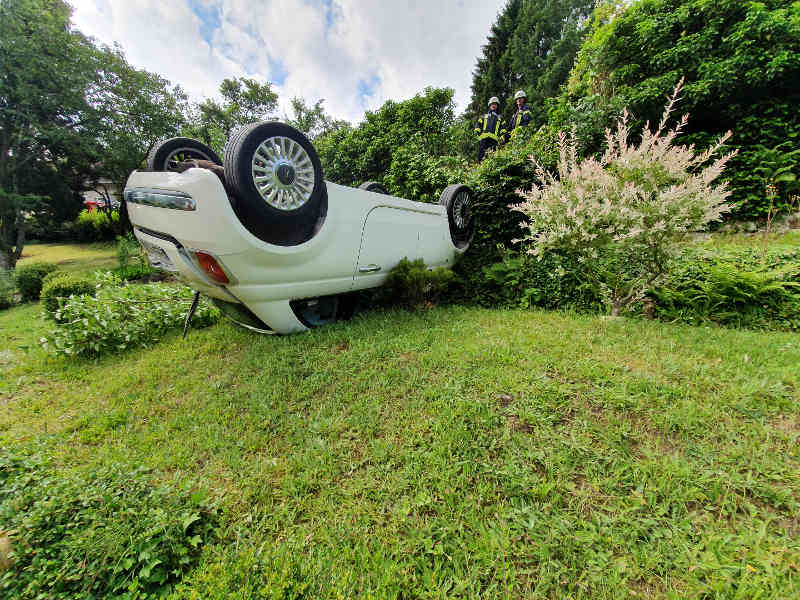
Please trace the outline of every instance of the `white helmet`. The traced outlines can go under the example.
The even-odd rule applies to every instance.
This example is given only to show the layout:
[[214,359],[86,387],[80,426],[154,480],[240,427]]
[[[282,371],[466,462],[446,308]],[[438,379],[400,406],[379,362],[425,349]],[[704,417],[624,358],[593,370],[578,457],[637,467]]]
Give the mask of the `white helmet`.
[[492,104],[500,104],[498,97],[494,96],[492,97],[491,97],[488,103],[488,105],[490,108]]
[[525,98],[526,100],[526,95],[524,91],[525,90],[520,90],[516,92],[514,98],[515,101],[520,98]]

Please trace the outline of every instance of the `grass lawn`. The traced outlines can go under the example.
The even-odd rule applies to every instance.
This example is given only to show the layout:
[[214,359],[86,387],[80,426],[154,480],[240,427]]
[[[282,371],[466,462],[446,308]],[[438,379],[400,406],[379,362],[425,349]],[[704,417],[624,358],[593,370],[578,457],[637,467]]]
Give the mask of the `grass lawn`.
[[18,262],[19,266],[35,262],[44,262],[57,264],[60,269],[73,272],[91,273],[97,270],[108,270],[118,266],[115,249],[113,243],[100,243],[79,245],[75,244],[38,244],[29,244],[24,247],[22,257]]
[[[172,598],[709,598],[800,598],[800,334],[732,330],[539,311],[496,311],[451,306],[417,313],[375,311],[345,322],[293,337],[259,336],[224,323],[192,333],[185,342],[175,333],[149,349],[90,360],[47,357],[35,342],[48,325],[38,318],[40,307],[31,305],[0,312],[0,424],[0,443],[5,449],[46,454],[66,472],[91,472],[111,463],[149,467],[157,478],[206,488],[223,510],[219,540],[207,546],[196,568],[172,592]],[[39,259],[54,247],[34,246],[28,252]]]

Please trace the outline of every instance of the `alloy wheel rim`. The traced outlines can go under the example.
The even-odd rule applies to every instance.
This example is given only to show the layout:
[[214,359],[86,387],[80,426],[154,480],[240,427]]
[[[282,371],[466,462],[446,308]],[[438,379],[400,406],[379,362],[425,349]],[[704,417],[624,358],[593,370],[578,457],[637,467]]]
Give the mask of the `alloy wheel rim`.
[[453,204],[452,214],[456,226],[460,231],[466,228],[470,219],[470,197],[469,192],[465,190],[456,195]]
[[251,166],[253,182],[262,199],[270,206],[281,211],[289,211],[296,210],[305,205],[311,198],[315,184],[314,166],[309,155],[303,147],[293,139],[282,136],[276,136],[267,139],[260,144],[254,153]]
[[167,171],[177,171],[180,163],[195,159],[212,161],[212,158],[200,150],[193,148],[183,147],[174,150],[168,154],[165,162]]

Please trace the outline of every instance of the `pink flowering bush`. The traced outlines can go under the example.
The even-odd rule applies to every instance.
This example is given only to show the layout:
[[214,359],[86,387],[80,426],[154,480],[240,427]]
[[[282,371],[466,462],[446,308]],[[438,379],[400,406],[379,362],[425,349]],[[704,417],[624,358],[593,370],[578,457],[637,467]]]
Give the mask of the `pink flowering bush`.
[[691,146],[674,145],[674,141],[689,121],[686,114],[673,129],[667,129],[667,123],[682,86],[681,80],[669,101],[657,130],[651,133],[649,123],[644,126],[639,144],[629,143],[628,111],[618,121],[616,131],[606,130],[606,148],[601,158],[577,159],[577,142],[574,135],[559,134],[558,178],[548,172],[531,157],[536,169],[536,181],[530,190],[521,194],[525,201],[512,207],[526,214],[530,221],[522,226],[528,233],[523,239],[529,253],[541,258],[548,253],[556,253],[575,260],[583,276],[597,285],[611,314],[618,315],[627,307],[643,297],[647,290],[665,275],[670,261],[678,252],[678,245],[688,232],[700,230],[729,210],[726,200],[730,193],[725,183],[713,184],[735,152],[711,160],[731,134],[723,135],[713,147],[700,154]]

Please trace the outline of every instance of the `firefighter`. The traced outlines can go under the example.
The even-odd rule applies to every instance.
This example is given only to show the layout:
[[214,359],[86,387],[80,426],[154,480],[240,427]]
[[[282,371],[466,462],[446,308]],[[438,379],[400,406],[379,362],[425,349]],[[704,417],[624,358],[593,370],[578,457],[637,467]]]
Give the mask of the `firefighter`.
[[489,112],[479,119],[474,131],[479,136],[478,161],[481,162],[485,156],[486,150],[492,150],[496,148],[500,140],[504,138],[507,134],[504,120],[498,112],[499,104],[499,99],[493,96],[488,102]]
[[514,97],[517,109],[511,120],[510,124],[511,136],[513,137],[519,128],[525,127],[529,125],[532,118],[532,114],[530,106],[526,102],[526,95],[523,89],[516,92]]

